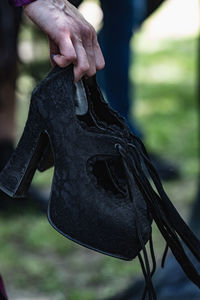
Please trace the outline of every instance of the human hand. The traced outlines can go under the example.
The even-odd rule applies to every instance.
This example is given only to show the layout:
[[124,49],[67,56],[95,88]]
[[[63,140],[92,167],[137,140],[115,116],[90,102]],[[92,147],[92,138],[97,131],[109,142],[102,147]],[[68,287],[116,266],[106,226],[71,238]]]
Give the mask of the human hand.
[[35,24],[39,26],[42,31],[46,33],[49,39],[50,49],[50,58],[52,65],[58,64],[61,67],[65,67],[72,63],[74,64],[74,79],[76,83],[83,75],[90,76],[94,75],[96,71],[102,69],[105,65],[103,56],[97,40],[96,32],[92,26],[84,18],[75,7],[66,0],[38,0],[24,6],[25,13]]

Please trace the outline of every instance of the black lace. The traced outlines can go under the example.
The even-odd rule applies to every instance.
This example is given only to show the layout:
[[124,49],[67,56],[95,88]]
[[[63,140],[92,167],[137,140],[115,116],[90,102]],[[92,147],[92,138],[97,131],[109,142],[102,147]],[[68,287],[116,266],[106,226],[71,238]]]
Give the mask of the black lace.
[[[151,272],[147,252],[142,238],[140,222],[137,213],[137,206],[134,199],[133,181],[135,180],[146,201],[147,208],[153,219],[157,225],[166,242],[166,246],[162,261],[162,266],[164,266],[164,262],[167,254],[168,247],[169,247],[189,279],[199,287],[200,287],[200,276],[184,250],[180,240],[182,240],[199,262],[200,260],[200,242],[183,220],[169,199],[165,192],[156,170],[150,161],[147,153],[142,143],[138,138],[134,136],[134,144],[130,143],[127,145],[126,149],[119,144],[115,145],[122,158],[124,167],[127,177],[129,188],[129,193],[132,200],[136,216],[135,220],[136,224],[137,232],[141,246],[143,257],[139,252],[138,256],[145,279],[146,285],[142,298],[144,300],[148,291],[149,300],[156,300],[156,294],[152,282],[152,276],[156,269],[155,256],[154,254],[152,241],[150,238],[150,252],[153,266]],[[144,166],[145,166],[154,184],[154,188],[153,188],[144,171]]]

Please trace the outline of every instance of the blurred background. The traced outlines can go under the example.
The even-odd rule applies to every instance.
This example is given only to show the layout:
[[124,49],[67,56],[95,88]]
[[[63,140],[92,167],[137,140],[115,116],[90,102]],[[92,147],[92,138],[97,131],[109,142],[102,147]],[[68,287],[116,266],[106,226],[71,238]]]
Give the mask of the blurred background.
[[[172,201],[186,221],[196,196],[197,190],[197,181],[199,168],[198,135],[198,114],[197,83],[198,61],[199,7],[198,0],[168,0],[146,21],[134,36],[131,46],[134,51],[134,59],[131,64],[130,77],[135,86],[135,114],[139,125],[144,129],[146,138],[145,143],[148,149],[160,153],[166,158],[180,167],[181,177],[173,182],[164,183],[165,188]],[[1,242],[0,261],[0,270],[5,282],[8,294],[11,300],[86,300],[103,299],[115,294],[132,283],[142,274],[138,261],[128,262],[117,260],[94,252],[77,245],[58,234],[50,225],[45,215],[40,214],[32,207],[0,212],[0,238]],[[31,92],[36,83],[44,77],[50,69],[48,54],[48,44],[45,36],[30,22],[24,18],[20,33],[19,52],[20,56],[19,73],[17,84],[17,134],[19,139],[27,116]],[[101,28],[102,12],[97,1],[90,1],[83,2],[80,9],[97,30]],[[49,194],[53,173],[53,169],[43,173],[37,173],[33,181],[45,195]],[[157,261],[161,258],[165,244],[155,227],[153,236]]]

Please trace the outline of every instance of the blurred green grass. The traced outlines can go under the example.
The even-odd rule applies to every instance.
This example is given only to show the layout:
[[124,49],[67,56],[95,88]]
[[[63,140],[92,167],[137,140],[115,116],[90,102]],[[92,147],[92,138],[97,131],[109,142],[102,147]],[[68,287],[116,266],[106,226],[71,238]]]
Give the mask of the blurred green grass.
[[[186,218],[196,193],[196,180],[198,169],[198,152],[196,82],[196,69],[197,39],[193,38],[185,40],[167,40],[154,47],[154,42],[146,40],[138,34],[131,45],[134,50],[134,59],[131,65],[130,74],[136,99],[134,108],[137,121],[145,131],[145,143],[149,149],[173,161],[180,166],[182,176],[180,180],[165,184],[166,190],[175,204]],[[0,238],[1,242],[0,261],[0,269],[5,278],[8,292],[13,300],[27,292],[31,296],[43,295],[55,300],[101,299],[115,293],[125,287],[141,274],[138,261],[128,262],[120,261],[88,250],[67,240],[55,231],[49,224],[45,216],[37,215],[34,211],[25,209],[15,214],[1,213],[0,224]],[[24,25],[21,34],[21,40],[38,41],[32,45],[35,49],[33,61],[19,66],[20,72],[17,86],[18,108],[17,120],[19,137],[22,131],[27,115],[31,90],[38,81],[43,78],[50,68],[47,58],[47,44],[40,32],[30,26]],[[53,168],[47,172],[41,174],[37,173],[34,179],[35,185],[42,189],[49,189],[53,173]],[[156,251],[160,257],[165,244],[155,228],[154,238]]]

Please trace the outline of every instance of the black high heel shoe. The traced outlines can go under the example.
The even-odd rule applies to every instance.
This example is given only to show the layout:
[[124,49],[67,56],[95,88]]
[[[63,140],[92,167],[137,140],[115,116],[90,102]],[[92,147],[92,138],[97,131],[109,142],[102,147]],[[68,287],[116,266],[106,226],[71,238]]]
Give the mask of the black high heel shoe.
[[[16,149],[7,165],[0,174],[0,189],[10,197],[21,197],[26,194],[35,171],[49,142],[53,153],[55,169],[48,212],[49,221],[58,231],[75,241],[90,248],[118,257],[126,259],[133,259],[140,249],[139,240],[134,237],[135,226],[133,221],[134,215],[132,208],[132,202],[129,198],[121,157],[116,148],[118,143],[125,145],[124,141],[113,134],[109,134],[109,128],[106,132],[105,126],[95,124],[99,122],[86,117],[76,114],[76,104],[74,100],[73,72],[71,67],[64,70],[56,67],[49,75],[33,92],[30,107],[28,118],[23,134]],[[149,238],[151,230],[143,195],[138,191],[138,195],[140,199],[141,217],[145,219],[142,236],[145,244]],[[110,173],[102,174],[106,169],[106,158],[111,165],[117,161],[119,169],[118,173],[119,177],[112,182]],[[128,239],[130,245],[125,244]],[[111,212],[115,219],[110,217]],[[106,175],[108,180],[103,180]],[[105,205],[109,207],[107,210]]]
[[[46,169],[54,164],[55,168],[48,210],[48,218],[53,227],[62,234],[72,240],[91,249],[119,258],[130,260],[137,256],[139,257],[146,282],[147,289],[145,289],[143,300],[148,289],[150,299],[157,299],[152,285],[151,278],[155,270],[155,260],[151,238],[151,223],[153,218],[171,250],[187,275],[200,288],[200,277],[184,251],[180,240],[182,240],[200,262],[200,243],[181,218],[164,191],[158,176],[148,157],[142,142],[130,132],[123,119],[107,105],[96,84],[95,79],[85,80],[77,87],[79,96],[75,98],[75,88],[73,82],[73,70],[71,66],[65,69],[55,68],[33,91],[28,118],[23,134],[15,151],[7,165],[0,174],[0,189],[10,197],[21,197],[26,194],[35,171],[37,168]],[[145,244],[150,240],[150,252],[152,257],[153,267],[151,271]],[[153,181],[156,189],[152,187],[144,172],[144,165]],[[142,249],[144,258],[139,254]]]

